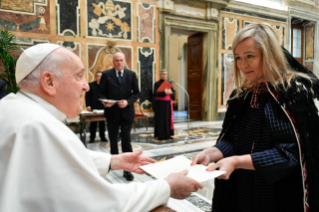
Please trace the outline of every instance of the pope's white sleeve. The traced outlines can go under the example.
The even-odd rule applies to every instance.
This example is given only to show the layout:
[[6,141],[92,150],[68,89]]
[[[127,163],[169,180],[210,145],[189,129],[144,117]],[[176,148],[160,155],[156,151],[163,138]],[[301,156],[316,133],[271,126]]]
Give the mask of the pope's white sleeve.
[[111,159],[111,155],[107,153],[94,151],[87,149],[88,153],[92,159],[101,176],[105,177],[108,174],[110,166]]

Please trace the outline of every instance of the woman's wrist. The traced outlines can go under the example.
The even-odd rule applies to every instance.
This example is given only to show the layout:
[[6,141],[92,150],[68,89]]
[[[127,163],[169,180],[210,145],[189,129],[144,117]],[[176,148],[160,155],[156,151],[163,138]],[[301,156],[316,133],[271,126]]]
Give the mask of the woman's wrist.
[[247,155],[236,156],[232,156],[233,160],[233,162],[235,166],[236,169],[240,169],[255,170],[254,165],[253,167],[252,159],[250,154],[245,154]]
[[223,158],[223,154],[218,148],[214,147],[211,147],[205,150],[206,151],[205,154],[207,154],[210,158],[211,163],[213,161],[217,161]]

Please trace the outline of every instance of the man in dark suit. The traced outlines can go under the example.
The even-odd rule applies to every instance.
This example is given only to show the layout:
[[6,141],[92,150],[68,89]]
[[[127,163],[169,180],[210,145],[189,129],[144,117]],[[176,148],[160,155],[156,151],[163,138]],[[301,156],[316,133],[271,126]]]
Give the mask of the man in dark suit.
[[5,95],[6,97],[6,90],[5,83],[1,78],[0,80],[0,99],[2,99]]
[[[109,136],[110,142],[111,154],[118,154],[118,147],[117,140],[120,126],[121,130],[121,136],[122,152],[132,152],[131,139],[130,135],[135,113],[134,108],[134,103],[138,98],[140,93],[138,86],[138,81],[135,72],[124,68],[126,63],[124,54],[120,52],[114,53],[113,60],[114,68],[107,70],[102,73],[101,84],[101,90],[100,94],[101,98],[104,98],[110,100],[118,100],[118,103],[108,102],[103,102],[105,107],[104,116],[106,117]],[[124,171],[124,177],[128,180],[133,180],[133,175],[129,172]]]
[[[102,103],[98,100],[100,91],[100,82],[102,74],[102,72],[101,71],[97,71],[95,75],[95,77],[96,81],[89,83],[90,90],[86,93],[85,97],[87,109],[88,111],[92,111],[95,109],[104,109],[104,107]],[[105,121],[101,121],[97,122],[91,122],[90,127],[90,143],[94,143],[95,137],[96,135],[97,123],[99,123],[99,133],[101,141],[108,141],[105,137]]]

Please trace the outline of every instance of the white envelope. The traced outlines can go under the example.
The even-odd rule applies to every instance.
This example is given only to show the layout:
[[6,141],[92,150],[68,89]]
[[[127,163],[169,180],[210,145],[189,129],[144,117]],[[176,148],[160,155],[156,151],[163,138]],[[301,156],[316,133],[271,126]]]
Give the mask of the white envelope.
[[166,178],[169,174],[173,173],[180,172],[186,169],[188,170],[188,172],[187,176],[196,180],[200,182],[203,182],[208,180],[213,179],[225,173],[225,171],[221,171],[217,170],[213,171],[206,171],[207,167],[207,166],[197,164],[197,165],[192,166],[190,165],[192,161],[182,155],[183,156],[178,156],[168,160],[151,164],[146,165],[139,167],[142,169],[153,176],[159,179]]

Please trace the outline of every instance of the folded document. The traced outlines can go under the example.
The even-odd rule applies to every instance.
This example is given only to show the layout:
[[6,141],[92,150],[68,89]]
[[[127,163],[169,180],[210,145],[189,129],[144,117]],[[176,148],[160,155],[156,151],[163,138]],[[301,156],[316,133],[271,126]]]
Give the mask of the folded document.
[[189,165],[193,162],[184,156],[178,156],[171,159],[164,161],[146,165],[139,167],[142,169],[153,176],[159,179],[166,178],[169,174],[173,173],[180,172],[186,169],[188,170],[188,172],[187,176],[196,180],[200,182],[203,182],[208,180],[213,179],[225,173],[224,171],[214,170],[216,171],[206,171],[207,167],[207,166],[202,165],[198,164],[193,166]]
[[101,99],[100,97],[99,101],[110,103],[115,103],[119,102],[119,100],[105,99]]

